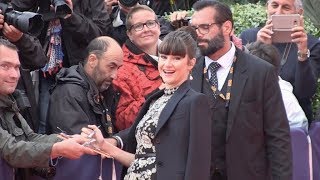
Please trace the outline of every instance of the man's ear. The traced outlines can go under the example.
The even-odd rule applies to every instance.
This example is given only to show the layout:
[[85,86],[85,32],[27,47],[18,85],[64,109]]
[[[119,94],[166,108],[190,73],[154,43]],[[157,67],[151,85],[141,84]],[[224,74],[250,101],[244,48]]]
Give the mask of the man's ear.
[[302,8],[299,8],[298,10],[298,14],[301,15],[303,15],[304,11]]
[[94,68],[97,64],[98,63],[98,59],[96,55],[94,54],[90,54],[88,58],[88,60],[87,64],[88,64],[90,68]]
[[223,33],[229,36],[232,34],[233,30],[232,24],[231,21],[227,21],[223,23],[222,26]]

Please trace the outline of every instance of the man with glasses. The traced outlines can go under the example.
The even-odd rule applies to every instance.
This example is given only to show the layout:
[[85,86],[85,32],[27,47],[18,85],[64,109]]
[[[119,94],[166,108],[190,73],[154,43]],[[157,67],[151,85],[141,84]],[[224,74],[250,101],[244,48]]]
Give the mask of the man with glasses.
[[[291,83],[293,87],[293,93],[297,98],[310,123],[313,119],[313,115],[311,102],[316,90],[317,80],[320,76],[320,41],[311,35],[308,35],[305,29],[303,19],[303,8],[301,0],[268,0],[266,7],[268,19],[264,27],[260,28],[251,28],[241,33],[241,38],[244,45],[251,42],[260,41],[266,44],[272,44],[276,46],[280,53],[281,59],[280,77],[285,80]],[[274,25],[271,19],[271,15],[282,15],[285,14],[300,14],[300,23],[292,29],[291,38],[292,36],[292,42],[282,43],[277,43],[272,41],[272,35],[274,32],[272,29]]]
[[129,38],[122,47],[124,54],[124,63],[119,69],[117,78],[113,81],[115,88],[120,92],[120,97],[116,112],[116,122],[115,124],[119,131],[130,127],[134,121],[142,105],[146,99],[152,92],[157,90],[162,83],[157,67],[158,65],[158,59],[157,55],[160,32],[160,26],[156,15],[152,9],[144,5],[137,5],[130,10],[127,16],[126,22],[127,34]]
[[62,156],[67,158],[74,159],[78,158],[85,153],[89,153],[94,154],[91,150],[81,145],[84,141],[84,139],[77,136],[64,140],[56,134],[48,135],[43,135],[35,133],[29,126],[24,118],[20,113],[18,106],[17,97],[20,97],[21,91],[15,91],[20,77],[20,69],[21,64],[19,61],[18,50],[16,46],[4,39],[0,38],[0,121],[0,169],[1,179],[17,179],[15,180],[30,179],[31,173],[26,169],[19,169],[23,168],[39,167],[43,168],[47,167],[51,171],[44,171],[48,169],[42,169],[40,175],[44,175],[47,172],[50,174],[55,173],[54,167],[49,168],[49,165],[54,166],[52,159]]
[[203,56],[198,58],[192,73],[193,81],[192,79],[191,84],[194,89],[207,95],[211,102],[210,106],[213,112],[212,121],[212,139],[211,180],[267,180],[272,179],[291,180],[292,174],[292,156],[290,138],[289,126],[281,96],[277,75],[273,66],[254,56],[248,54],[238,49],[230,40],[233,29],[233,20],[231,11],[229,7],[219,2],[206,0],[197,2],[193,6],[195,11],[192,17],[190,25],[196,29],[198,36],[198,46]]

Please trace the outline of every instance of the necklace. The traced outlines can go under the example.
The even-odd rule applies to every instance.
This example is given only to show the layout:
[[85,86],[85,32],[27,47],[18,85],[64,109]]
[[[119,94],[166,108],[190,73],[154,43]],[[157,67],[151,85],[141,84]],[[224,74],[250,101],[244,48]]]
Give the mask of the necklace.
[[281,62],[281,66],[285,64],[287,60],[291,47],[292,43],[286,43],[286,46],[284,51],[282,55]]
[[168,89],[166,88],[165,87],[164,92],[166,95],[170,95],[174,93],[179,87],[175,87],[173,88]]

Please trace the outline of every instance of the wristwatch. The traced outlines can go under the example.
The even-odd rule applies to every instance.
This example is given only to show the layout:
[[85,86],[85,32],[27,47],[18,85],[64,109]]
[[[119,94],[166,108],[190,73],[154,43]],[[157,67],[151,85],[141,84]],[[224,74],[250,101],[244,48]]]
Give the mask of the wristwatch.
[[306,52],[302,52],[298,51],[297,54],[298,58],[301,59],[306,59],[310,57],[310,51],[308,48]]

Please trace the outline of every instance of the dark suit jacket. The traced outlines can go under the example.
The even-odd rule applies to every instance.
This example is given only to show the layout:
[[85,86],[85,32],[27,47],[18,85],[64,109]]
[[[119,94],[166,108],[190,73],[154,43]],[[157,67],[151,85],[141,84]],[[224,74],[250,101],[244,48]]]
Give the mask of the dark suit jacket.
[[[235,66],[227,123],[226,140],[226,163],[228,180],[266,180],[271,179],[291,180],[292,172],[292,163],[289,127],[283,103],[276,73],[272,65],[265,62],[258,58],[237,50],[237,60]],[[200,57],[197,61],[192,73],[193,79],[191,83],[192,88],[199,92],[205,93],[208,97],[212,97],[212,92],[209,88],[207,81],[203,79],[204,57]],[[219,137],[212,137],[213,142]]]
[[[280,73],[281,78],[291,83],[294,87],[293,92],[297,98],[301,107],[302,107],[310,123],[313,118],[311,100],[314,95],[316,91],[316,83],[320,73],[320,41],[316,38],[308,34],[308,47],[310,50],[310,56],[307,61],[302,62],[298,61],[297,52],[297,45],[294,43],[292,43],[286,63],[281,66]],[[242,44],[246,45],[247,43],[256,42],[257,33],[261,28],[251,28],[241,33]],[[286,48],[286,43],[276,43],[272,45],[276,46],[282,57]]]
[[[157,178],[159,180],[178,180],[182,179],[189,180],[204,180],[209,179],[211,151],[211,126],[209,104],[206,96],[196,92],[190,88],[190,83],[185,81],[173,95],[168,102],[161,113],[156,131],[155,138],[153,142],[156,148]],[[145,103],[139,113],[135,122],[130,129],[118,133],[124,142],[126,151],[132,153],[136,153],[136,144],[135,133],[136,127],[149,108],[151,102],[163,95],[163,91],[159,91],[151,96]]]

